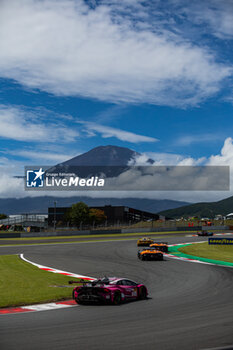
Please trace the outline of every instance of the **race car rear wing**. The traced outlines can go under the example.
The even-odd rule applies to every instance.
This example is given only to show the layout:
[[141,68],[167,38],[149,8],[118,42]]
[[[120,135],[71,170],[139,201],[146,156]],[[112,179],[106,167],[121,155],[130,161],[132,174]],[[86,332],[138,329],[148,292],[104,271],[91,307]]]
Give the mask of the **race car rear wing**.
[[137,253],[140,253],[144,251],[157,251],[162,252],[157,249],[155,248],[157,247],[146,247],[137,251],[139,252]]
[[93,281],[90,281],[82,280],[78,281],[71,280],[67,282],[70,284],[89,284]]
[[86,284],[90,284],[94,286],[94,285],[99,284],[105,284],[110,282],[108,278],[106,276],[105,278],[93,280],[91,282],[89,279],[89,281],[82,279],[79,281],[70,280],[68,283],[71,284],[81,284],[85,285]]
[[154,240],[153,244],[163,244],[168,245],[168,242],[155,242]]

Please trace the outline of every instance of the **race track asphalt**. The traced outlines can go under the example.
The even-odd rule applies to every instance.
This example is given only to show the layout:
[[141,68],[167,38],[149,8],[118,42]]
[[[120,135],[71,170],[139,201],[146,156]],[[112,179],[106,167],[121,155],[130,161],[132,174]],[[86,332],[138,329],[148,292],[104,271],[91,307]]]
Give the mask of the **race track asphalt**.
[[[127,277],[146,284],[149,291],[149,299],[115,306],[87,305],[64,309],[20,314],[4,315],[0,317],[0,350],[27,350],[59,350],[63,349],[94,350],[116,349],[171,350],[175,349],[194,350],[209,349],[217,347],[222,348],[233,344],[233,269],[201,264],[180,261],[168,258],[164,261],[158,261],[144,262],[137,259],[137,251],[136,240],[64,244],[23,246],[11,247],[0,247],[0,254],[9,254],[24,253],[26,258],[40,264],[76,273],[97,277],[106,275],[111,276]],[[189,237],[167,237],[162,239],[172,243],[205,240],[207,238]]]

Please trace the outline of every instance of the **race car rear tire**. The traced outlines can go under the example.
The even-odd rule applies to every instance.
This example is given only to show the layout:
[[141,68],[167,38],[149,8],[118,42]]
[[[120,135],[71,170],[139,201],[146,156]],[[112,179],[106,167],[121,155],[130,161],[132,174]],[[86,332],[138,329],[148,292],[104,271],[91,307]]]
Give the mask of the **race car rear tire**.
[[78,304],[82,304],[82,303],[79,299],[75,298],[75,302]]
[[77,304],[81,304],[80,303],[76,297],[75,299],[75,295],[73,294],[75,294],[73,289],[72,296],[73,298]]
[[121,304],[122,301],[121,294],[120,292],[115,292],[114,295],[113,299],[113,303],[114,305],[118,305]]
[[145,287],[141,287],[139,290],[139,299],[142,300],[147,298],[146,288]]

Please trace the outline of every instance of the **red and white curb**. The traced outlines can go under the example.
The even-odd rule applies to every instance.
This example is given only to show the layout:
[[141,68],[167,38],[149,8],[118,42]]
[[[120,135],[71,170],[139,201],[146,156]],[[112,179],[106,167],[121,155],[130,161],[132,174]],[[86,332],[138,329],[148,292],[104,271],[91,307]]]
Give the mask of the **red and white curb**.
[[44,270],[50,272],[56,273],[68,276],[78,278],[82,278],[86,280],[90,280],[90,281],[95,279],[95,278],[78,274],[76,274],[69,272],[64,271],[53,268],[47,267],[33,262],[25,258],[23,254],[20,254],[20,258],[25,261],[37,267],[42,270]]
[[41,311],[45,311],[57,309],[72,307],[77,306],[76,302],[73,300],[69,300],[67,301],[59,302],[43,304],[31,305],[19,307],[15,307],[9,308],[0,309],[0,315],[5,314],[12,314],[30,312]]
[[170,258],[184,261],[196,263],[211,265],[215,265],[219,266],[219,265],[212,263],[202,261],[194,259],[193,259],[182,257],[175,256],[171,254],[164,254],[165,256]]
[[182,245],[188,245],[193,244],[204,243],[207,241],[200,241],[196,242],[187,242],[183,243],[171,244],[167,246],[170,247]]
[[[231,232],[227,233],[215,233],[212,235],[217,236],[228,235],[232,235],[233,233],[229,233]],[[191,235],[187,235],[184,237],[198,237],[198,235],[197,234],[193,234]],[[212,237],[210,236],[205,236],[208,237]]]
[[[51,303],[41,304],[23,306],[19,307],[5,308],[0,309],[0,315],[7,314],[12,314],[29,312],[44,311],[72,307],[77,306],[76,302],[73,300],[67,300],[65,301],[55,302]],[[64,271],[53,268],[47,267],[33,262],[27,259],[22,255],[24,254],[20,254],[20,258],[28,263],[38,267],[39,269],[54,273],[56,273],[72,277],[79,278],[86,280],[94,280],[94,278],[92,277],[82,275]]]

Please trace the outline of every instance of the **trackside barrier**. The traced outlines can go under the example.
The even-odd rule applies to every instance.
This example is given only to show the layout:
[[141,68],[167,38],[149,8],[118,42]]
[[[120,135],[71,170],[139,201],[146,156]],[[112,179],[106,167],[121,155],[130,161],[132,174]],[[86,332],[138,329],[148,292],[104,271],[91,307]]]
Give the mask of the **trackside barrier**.
[[226,229],[227,230],[231,229],[230,226],[202,226],[202,229],[205,230],[209,231],[216,230],[222,230]]
[[91,229],[90,234],[118,234],[122,233],[122,229],[114,229],[112,230],[92,230]]
[[21,233],[14,232],[11,232],[7,233],[0,233],[0,239],[3,238],[19,238],[21,237]]
[[[200,226],[194,226],[192,227],[183,227],[161,228],[147,228],[115,229],[103,230],[100,229],[96,230],[79,230],[61,231],[39,232],[24,232],[16,233],[12,232],[6,233],[0,233],[0,238],[20,238],[41,237],[70,236],[99,234],[102,235],[106,234],[137,233],[142,233],[171,232],[177,233],[184,234],[190,231],[191,232],[199,231],[203,228]],[[223,232],[229,230],[229,226],[211,226],[213,227],[208,227],[208,231],[218,231]],[[205,226],[203,229],[207,229]]]
[[84,235],[88,235],[90,234],[90,230],[86,230],[78,231],[79,230],[75,231],[73,230],[71,231],[59,231],[41,232],[32,232],[28,233],[26,232],[22,232],[21,235],[22,238],[33,237],[43,237],[60,236],[71,236]]
[[86,235],[96,235],[101,234],[99,235],[109,234],[134,233],[138,233],[142,232],[145,233],[162,232],[166,232],[181,231],[185,233],[189,231],[201,230],[201,227],[187,228],[189,227],[185,228],[181,228],[183,229],[175,228],[141,228],[127,229],[97,230],[91,230],[73,231],[75,230],[69,231],[59,231],[53,232],[55,231],[47,232],[36,232],[24,233],[26,232],[21,233],[21,237],[39,237],[58,236],[65,236]]
[[122,228],[121,233],[125,233],[148,232],[165,232],[182,231],[186,231],[184,232],[193,231],[197,231],[201,230],[201,226],[195,226],[191,227],[182,227],[158,228],[152,228],[154,227],[146,228],[141,228],[123,229]]

